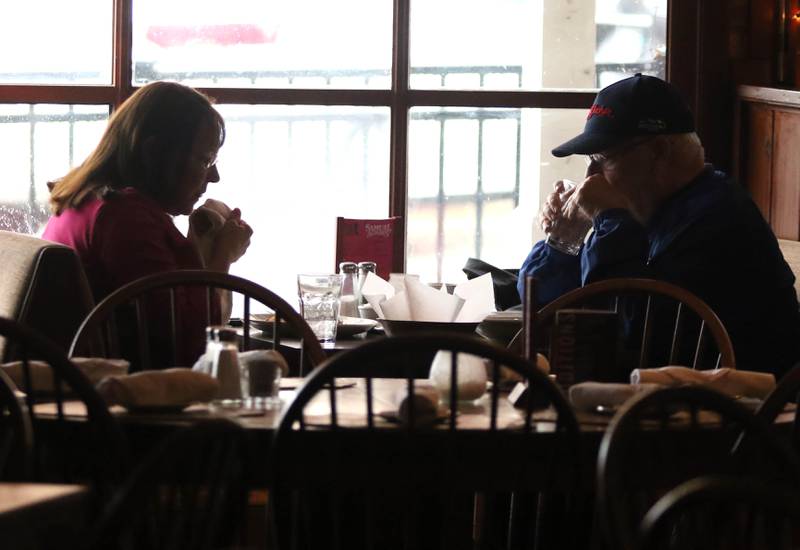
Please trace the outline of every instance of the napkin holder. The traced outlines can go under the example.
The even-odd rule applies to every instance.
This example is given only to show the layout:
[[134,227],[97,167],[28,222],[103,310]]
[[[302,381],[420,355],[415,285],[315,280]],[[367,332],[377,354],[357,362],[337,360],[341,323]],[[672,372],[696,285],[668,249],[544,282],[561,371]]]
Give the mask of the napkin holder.
[[617,382],[624,381],[624,374],[617,375],[617,345],[619,330],[619,318],[616,312],[608,310],[584,309],[563,309],[556,312],[554,326],[551,334],[550,353],[551,372],[555,374],[557,383],[566,390],[574,384],[588,380],[607,382]]

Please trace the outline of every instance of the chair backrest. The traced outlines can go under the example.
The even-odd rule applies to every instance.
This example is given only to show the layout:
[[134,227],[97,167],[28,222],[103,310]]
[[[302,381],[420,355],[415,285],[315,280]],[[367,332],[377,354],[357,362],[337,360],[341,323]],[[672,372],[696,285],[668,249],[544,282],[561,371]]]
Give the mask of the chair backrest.
[[384,219],[356,219],[337,217],[336,240],[336,250],[334,272],[337,272],[339,263],[345,261],[359,262],[364,261],[374,261],[377,265],[377,275],[388,280],[390,272],[403,272],[404,229],[402,217],[396,216]]
[[800,536],[796,528],[800,523],[800,493],[780,486],[768,485],[756,478],[705,476],[690,480],[672,489],[654,504],[643,520],[640,529],[639,549],[646,550],[700,548],[704,550],[726,550],[734,548],[744,550],[787,550],[799,548]]
[[[270,493],[272,527],[277,529],[277,543],[349,548],[352,544],[389,548],[435,547],[462,548],[475,537],[480,548],[507,539],[513,547],[529,547],[521,540],[560,538],[561,547],[569,549],[572,531],[556,520],[538,524],[536,536],[524,531],[537,525],[530,510],[531,499],[558,486],[566,493],[580,483],[577,420],[560,390],[528,361],[480,338],[450,332],[379,338],[333,356],[312,372],[282,415],[273,442],[272,489]],[[449,351],[449,404],[441,409],[419,394],[422,381],[412,378],[419,357],[430,357],[440,351]],[[479,402],[456,402],[461,359],[466,353],[485,359],[491,388]],[[339,399],[336,389],[343,373],[352,372],[355,364],[367,373],[388,357],[401,358],[409,371],[405,379],[379,380],[367,375],[357,380],[359,393],[352,400]],[[500,366],[514,370],[528,381],[529,398],[523,408],[516,411],[499,389]],[[570,509],[549,516],[539,507],[541,515],[573,522],[578,513]],[[483,415],[466,416],[477,408]],[[389,385],[398,393],[388,397]],[[496,528],[503,517],[503,532]]]
[[[601,315],[612,312],[612,321],[618,328],[620,341],[609,345],[616,345],[617,378],[623,377],[634,368],[650,368],[668,365],[682,365],[694,368],[735,367],[735,357],[732,343],[725,327],[711,308],[693,293],[667,282],[649,279],[631,278],[615,278],[596,282],[570,291],[549,303],[534,314],[532,320],[537,350],[553,355],[552,347],[558,312],[566,310],[586,309],[599,311]],[[513,351],[522,352],[523,331],[508,345]]]
[[[67,349],[80,323],[93,306],[94,302],[87,278],[79,259],[71,248],[31,236],[0,230],[0,316],[22,322],[50,339],[63,349]],[[7,361],[16,359],[5,351],[4,342],[0,339],[0,359]]]
[[[302,342],[301,355],[297,375],[310,370],[324,360],[324,352],[307,323],[287,302],[271,291],[249,280],[224,273],[201,270],[180,270],[146,276],[119,288],[104,299],[90,312],[79,328],[70,347],[70,356],[86,355],[124,358],[131,361],[132,370],[144,370],[174,366],[192,366],[192,363],[180,365],[181,356],[188,350],[192,362],[202,354],[205,340],[205,327],[222,322],[213,306],[217,290],[234,292],[243,296],[243,306],[241,350],[251,350],[258,344],[251,336],[251,301],[259,303],[274,312],[272,346],[275,350],[281,345],[282,323],[286,323]],[[181,311],[182,297],[191,293],[204,306],[202,311]]]
[[176,430],[147,455],[114,495],[90,537],[91,542],[85,547],[98,550],[109,549],[156,548],[165,550],[190,548],[201,550],[206,549],[233,548],[240,534],[238,528],[243,523],[247,498],[245,479],[247,474],[245,430],[229,419],[206,420]]
[[800,461],[788,444],[763,420],[729,397],[698,385],[657,390],[634,398],[623,406],[613,419],[605,433],[599,451],[597,476],[597,508],[601,515],[610,548],[625,550],[635,548],[637,527],[648,509],[664,492],[688,479],[712,473],[736,475],[747,474],[757,476],[766,481],[779,481],[800,490]]
[[27,479],[32,461],[33,451],[33,432],[26,406],[20,395],[16,394],[16,387],[4,372],[0,371],[0,479]]
[[780,378],[776,386],[764,400],[757,410],[757,414],[768,423],[772,423],[784,410],[787,405],[794,404],[794,419],[791,432],[791,441],[796,451],[800,454],[800,364],[797,364]]
[[785,260],[795,275],[795,289],[798,296],[800,296],[800,242],[786,239],[778,239],[779,246]]
[[[4,337],[21,361],[21,380],[15,382],[17,389],[24,394],[24,402],[34,430],[32,476],[36,481],[77,482],[93,484],[99,495],[106,494],[127,470],[129,456],[127,442],[117,422],[87,377],[72,364],[61,349],[42,335],[12,320],[0,318],[0,336]],[[72,421],[68,418],[73,408],[76,414],[85,415],[86,421]],[[29,357],[41,359],[34,364]],[[44,374],[40,368],[48,369]]]

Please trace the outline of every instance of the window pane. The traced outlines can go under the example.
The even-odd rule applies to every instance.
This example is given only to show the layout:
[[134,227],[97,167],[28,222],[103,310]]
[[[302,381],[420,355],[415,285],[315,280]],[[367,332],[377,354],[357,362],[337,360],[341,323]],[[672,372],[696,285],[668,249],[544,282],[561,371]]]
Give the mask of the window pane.
[[390,84],[392,25],[392,0],[346,0],[340,3],[321,0],[287,0],[271,2],[260,0],[135,0],[134,5],[134,26],[133,39],[134,83],[140,84],[159,79],[177,80],[196,86],[340,88],[388,88]]
[[585,110],[426,108],[412,108],[409,133],[409,180],[407,258],[407,272],[418,274],[426,282],[457,282],[467,279],[461,270],[469,257],[479,258],[502,268],[519,268],[535,240],[544,238],[536,218],[541,204],[551,190],[553,182],[562,177],[582,181],[586,166],[584,159],[580,156],[557,159],[550,154],[551,149],[580,132],[585,120]]
[[6,3],[0,21],[0,71],[0,83],[73,84],[110,84],[112,64],[112,13],[113,3],[109,0],[81,0],[80,5],[62,0],[25,0]]
[[324,107],[220,105],[219,109],[226,121],[227,139],[219,154],[220,184],[209,184],[206,197],[218,199],[242,210],[242,217],[255,229],[249,250],[232,268],[232,273],[248,278],[273,290],[293,305],[297,304],[296,275],[301,272],[335,272],[335,217],[380,218],[388,216],[389,192],[389,108]]
[[0,105],[0,141],[4,148],[4,183],[0,188],[0,229],[33,234],[38,233],[49,216],[47,182],[61,177],[72,167],[82,162],[96,145],[105,127],[108,116],[108,106],[66,105],[37,105],[16,104],[12,105]]
[[590,89],[603,87],[626,76],[639,72],[665,77],[667,0],[499,0],[411,0],[410,45],[410,87],[421,89],[536,89],[559,88]]

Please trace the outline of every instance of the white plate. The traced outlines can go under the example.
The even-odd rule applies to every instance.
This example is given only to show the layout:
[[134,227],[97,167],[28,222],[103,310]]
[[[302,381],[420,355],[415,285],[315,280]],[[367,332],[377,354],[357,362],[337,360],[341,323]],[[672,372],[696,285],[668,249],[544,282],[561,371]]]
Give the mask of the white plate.
[[348,337],[365,332],[377,326],[378,322],[374,320],[356,317],[340,316],[337,331],[337,337]]

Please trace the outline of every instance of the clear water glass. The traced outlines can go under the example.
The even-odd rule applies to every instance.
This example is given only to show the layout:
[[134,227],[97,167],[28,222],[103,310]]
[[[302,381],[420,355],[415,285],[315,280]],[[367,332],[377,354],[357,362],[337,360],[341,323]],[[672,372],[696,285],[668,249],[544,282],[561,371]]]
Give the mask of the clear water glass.
[[301,274],[297,276],[301,314],[309,325],[317,338],[326,347],[330,347],[335,344],[338,321],[342,283],[342,274]]
[[279,395],[281,376],[281,367],[277,362],[268,360],[251,360],[241,364],[241,373],[240,377],[242,397],[246,408],[265,409],[279,407],[281,403]]
[[[573,223],[560,227],[564,220],[556,220],[553,224],[551,231],[546,237],[546,243],[551,247],[564,253],[575,256],[579,254],[587,233],[591,224],[577,224]],[[576,183],[565,178],[562,182],[565,190],[561,193],[562,209],[568,200],[569,194],[576,186]],[[558,236],[553,234],[558,232]]]

